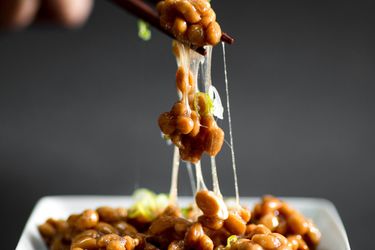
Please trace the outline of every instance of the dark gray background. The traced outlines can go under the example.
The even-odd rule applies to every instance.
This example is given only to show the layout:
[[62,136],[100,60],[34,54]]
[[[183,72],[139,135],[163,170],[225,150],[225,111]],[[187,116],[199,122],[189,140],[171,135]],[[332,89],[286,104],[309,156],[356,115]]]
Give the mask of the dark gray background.
[[[170,40],[155,32],[151,41],[146,43],[137,39],[135,19],[103,1],[97,1],[93,14],[84,29],[73,31],[38,25],[19,33],[0,33],[0,180],[2,249],[10,249],[15,246],[25,222],[35,202],[42,196],[64,194],[130,194],[136,186],[144,186],[160,192],[168,192],[172,151],[161,139],[156,120],[160,111],[167,111],[176,99],[174,84],[175,63],[171,53]],[[353,249],[368,249],[373,236],[374,185],[375,70],[375,1],[351,1],[352,3],[325,1],[216,1],[212,3],[216,9],[223,28],[237,38],[237,43],[227,49],[234,133],[241,195],[258,196],[267,193],[278,195],[324,197],[334,202],[343,218]],[[228,147],[219,156],[219,172],[224,195],[233,195],[233,184]],[[219,47],[214,50],[214,83],[224,95],[221,51]],[[186,172],[182,172],[181,194],[190,194]]]

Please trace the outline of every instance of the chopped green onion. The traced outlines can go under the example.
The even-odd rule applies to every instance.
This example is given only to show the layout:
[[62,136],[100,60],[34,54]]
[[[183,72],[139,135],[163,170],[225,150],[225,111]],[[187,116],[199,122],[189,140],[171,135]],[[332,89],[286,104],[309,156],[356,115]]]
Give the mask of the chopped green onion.
[[135,201],[134,205],[130,208],[128,214],[129,218],[140,218],[148,220],[146,221],[151,221],[164,211],[164,209],[168,206],[169,202],[169,197],[165,194],[159,194],[157,195],[151,191],[147,189],[139,189],[134,192],[133,197]]
[[142,20],[139,20],[138,23],[138,35],[142,40],[147,41],[151,39],[151,30],[149,28],[149,24]]
[[231,235],[231,236],[227,238],[227,244],[226,248],[230,248],[232,244],[238,240],[237,236],[235,235]]
[[160,194],[155,197],[156,210],[157,208],[159,211],[156,212],[163,212],[161,211],[160,210],[164,210],[169,204],[169,196],[165,194]]
[[212,85],[209,86],[208,94],[210,97],[212,101],[213,105],[213,115],[220,119],[223,119],[224,108],[222,104],[220,96],[216,88]]
[[129,210],[128,217],[131,218],[140,218],[138,217],[148,220],[146,221],[150,221],[154,219],[154,217],[150,210],[146,207],[141,204],[136,204]]
[[[197,92],[194,97],[194,108],[201,116],[205,116],[213,113],[213,102],[209,95],[209,94],[202,92]],[[200,103],[200,100],[203,100],[203,103]]]
[[189,207],[181,208],[181,212],[184,218],[189,218],[192,211],[192,207],[190,205]]
[[147,189],[143,188],[142,189],[138,189],[134,192],[132,196],[133,198],[136,202],[148,200],[153,198],[156,195],[151,191]]

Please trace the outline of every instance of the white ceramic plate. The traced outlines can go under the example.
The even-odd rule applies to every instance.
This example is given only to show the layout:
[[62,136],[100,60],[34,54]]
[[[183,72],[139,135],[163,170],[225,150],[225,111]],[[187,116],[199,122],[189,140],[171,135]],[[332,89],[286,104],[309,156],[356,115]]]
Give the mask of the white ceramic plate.
[[[16,250],[47,250],[37,230],[37,225],[41,224],[49,217],[66,219],[71,213],[78,213],[88,208],[94,208],[105,205],[117,207],[120,206],[129,207],[132,203],[131,198],[122,196],[51,196],[42,198],[38,201],[29,218],[16,248]],[[350,246],[348,240],[343,224],[333,204],[329,200],[310,198],[282,198],[300,211],[307,217],[311,218],[315,222],[322,233],[322,240],[317,250],[350,250]],[[241,203],[251,206],[260,199],[245,197],[241,199]],[[181,206],[188,204],[191,200],[191,198],[184,197],[179,199]]]

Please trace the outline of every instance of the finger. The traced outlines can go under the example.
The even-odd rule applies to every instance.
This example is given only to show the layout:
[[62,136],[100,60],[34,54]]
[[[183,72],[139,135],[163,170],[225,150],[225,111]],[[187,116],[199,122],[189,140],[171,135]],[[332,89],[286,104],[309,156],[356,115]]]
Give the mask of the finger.
[[29,25],[33,20],[39,8],[40,4],[40,0],[0,0],[0,26],[6,28],[17,29],[25,27]]
[[93,0],[46,0],[49,8],[52,13],[57,21],[63,25],[67,27],[77,27],[81,25],[86,21],[88,17],[91,12],[93,5]]

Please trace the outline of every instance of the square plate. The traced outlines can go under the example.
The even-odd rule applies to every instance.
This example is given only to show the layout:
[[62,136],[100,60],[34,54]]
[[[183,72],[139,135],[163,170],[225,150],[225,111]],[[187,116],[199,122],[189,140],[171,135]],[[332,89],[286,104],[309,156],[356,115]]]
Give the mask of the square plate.
[[[117,206],[128,207],[132,205],[132,201],[131,197],[125,196],[48,196],[39,200],[34,208],[30,217],[27,222],[17,246],[15,250],[47,250],[37,230],[37,226],[42,223],[47,219],[51,217],[56,218],[66,218],[73,213],[79,213],[88,208],[95,208],[101,206]],[[334,205],[329,201],[324,199],[308,198],[281,198],[300,211],[307,217],[312,219],[321,231],[322,235],[322,239],[317,250],[350,250],[349,242],[342,222]],[[242,197],[240,202],[251,207],[260,198]],[[187,197],[181,197],[178,202],[183,206],[189,204],[192,199]]]

